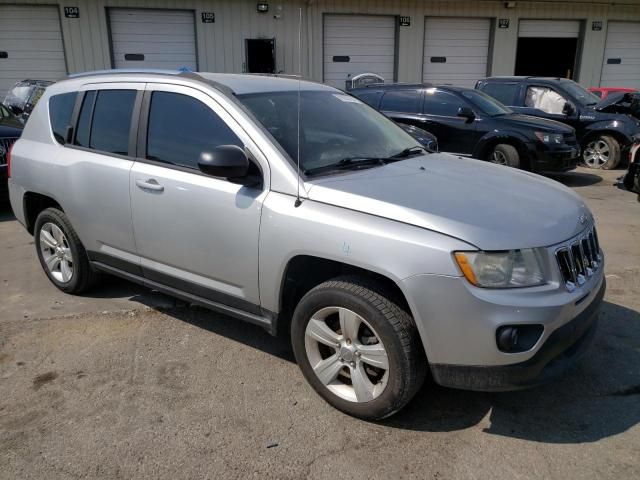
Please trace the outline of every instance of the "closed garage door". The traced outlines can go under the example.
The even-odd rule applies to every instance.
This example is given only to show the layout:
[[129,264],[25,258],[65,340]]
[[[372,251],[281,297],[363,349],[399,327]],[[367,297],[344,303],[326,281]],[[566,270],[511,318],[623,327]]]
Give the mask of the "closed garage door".
[[476,81],[487,76],[487,63],[490,33],[490,20],[481,18],[450,18],[428,17],[425,21],[423,76],[423,82],[438,84],[449,84],[467,87],[473,87]]
[[7,90],[18,80],[28,79],[58,80],[67,74],[58,8],[54,6],[0,6],[0,101],[4,96]]
[[194,16],[192,11],[169,10],[119,9],[115,8],[109,10],[110,29],[112,46],[113,63],[115,68],[145,68],[176,69],[182,67],[186,67],[192,70],[197,70]]
[[604,60],[601,79],[601,86],[618,87],[627,87],[640,89],[640,22],[609,22],[605,50]]
[[323,80],[327,84],[343,89],[349,74],[353,75],[358,73],[371,72],[382,76],[386,82],[393,82],[395,78],[395,40],[396,36],[395,17],[387,16],[330,15],[324,15],[324,61]]

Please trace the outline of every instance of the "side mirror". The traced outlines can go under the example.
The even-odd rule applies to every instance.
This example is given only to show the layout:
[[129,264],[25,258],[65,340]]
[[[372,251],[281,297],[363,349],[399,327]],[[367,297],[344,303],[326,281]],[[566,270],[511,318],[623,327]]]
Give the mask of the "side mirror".
[[575,109],[573,105],[571,103],[567,102],[565,102],[562,112],[564,115],[569,116],[573,115],[575,113]]
[[222,177],[229,179],[237,179],[246,176],[249,170],[249,161],[246,154],[242,148],[234,145],[221,145],[210,151],[203,151],[200,155],[198,166],[203,173],[213,176]]
[[15,115],[18,116],[22,114],[23,112],[23,110],[19,107],[14,105],[10,105],[9,107],[8,105],[9,110]]
[[471,108],[467,107],[461,107],[458,109],[457,116],[460,117],[466,118],[469,122],[475,119],[475,114]]

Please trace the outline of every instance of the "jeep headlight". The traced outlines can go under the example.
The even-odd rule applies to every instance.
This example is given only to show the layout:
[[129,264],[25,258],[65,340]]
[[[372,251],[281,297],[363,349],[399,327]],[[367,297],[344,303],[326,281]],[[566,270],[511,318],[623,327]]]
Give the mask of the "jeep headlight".
[[469,252],[454,252],[454,258],[467,280],[475,286],[487,288],[507,288],[526,287],[540,285],[546,283],[538,252],[534,249],[515,250],[490,252],[479,251]]
[[555,134],[543,132],[535,132],[535,136],[539,139],[538,140],[545,144],[554,144],[558,145],[564,143],[564,139],[562,134]]

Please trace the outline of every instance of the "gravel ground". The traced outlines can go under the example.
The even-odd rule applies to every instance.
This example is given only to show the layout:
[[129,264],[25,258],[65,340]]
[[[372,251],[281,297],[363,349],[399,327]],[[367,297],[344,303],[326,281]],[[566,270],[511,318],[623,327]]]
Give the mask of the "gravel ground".
[[597,341],[584,360],[558,382],[526,391],[494,394],[450,390],[428,383],[404,411],[382,423],[368,423],[345,416],[324,403],[302,379],[285,340],[273,338],[257,327],[193,307],[113,278],[86,298],[63,295],[51,286],[39,268],[32,240],[6,209],[0,213],[0,288],[0,478],[249,478],[357,478],[510,479],[533,478],[640,479],[640,206],[635,196],[612,186],[619,172],[580,171],[553,177],[579,191],[594,212],[607,258],[607,289]]

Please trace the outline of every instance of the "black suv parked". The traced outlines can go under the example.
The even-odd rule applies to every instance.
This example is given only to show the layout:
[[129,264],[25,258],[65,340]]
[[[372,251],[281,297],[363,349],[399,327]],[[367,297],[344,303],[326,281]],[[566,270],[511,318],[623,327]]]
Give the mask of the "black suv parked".
[[613,98],[602,100],[572,80],[556,78],[530,77],[492,77],[478,81],[475,88],[488,94],[519,112],[560,121],[575,128],[577,137],[582,147],[582,159],[586,166],[593,168],[614,169],[625,156],[631,144],[633,135],[640,131],[640,120],[632,115],[638,115],[638,111],[629,95],[619,94]]
[[22,132],[22,123],[4,106],[0,103],[0,203],[4,203],[7,199],[8,195],[7,188],[8,167],[7,162],[7,154],[12,144],[18,139]]
[[422,84],[391,84],[387,85],[375,85],[349,90],[351,94],[398,122],[414,125],[436,135],[440,151],[454,153],[539,172],[544,171],[567,171],[575,168],[579,155],[579,149],[573,129],[558,122],[516,114],[490,96],[472,89],[449,86],[433,86]]

